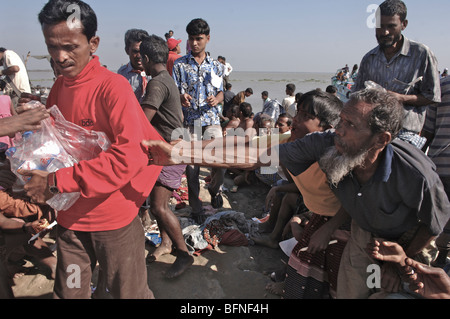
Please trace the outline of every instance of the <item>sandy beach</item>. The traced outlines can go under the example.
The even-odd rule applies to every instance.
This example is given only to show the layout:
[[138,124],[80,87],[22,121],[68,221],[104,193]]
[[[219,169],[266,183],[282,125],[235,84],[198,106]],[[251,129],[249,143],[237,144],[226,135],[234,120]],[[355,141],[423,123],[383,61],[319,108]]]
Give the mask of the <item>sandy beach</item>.
[[[279,249],[274,249],[253,245],[235,247],[231,246],[220,245],[215,249],[206,251],[195,257],[194,264],[184,274],[177,278],[169,280],[164,277],[164,273],[175,260],[175,255],[165,255],[155,262],[147,264],[148,274],[148,282],[157,299],[261,299],[279,299],[281,298],[266,291],[265,286],[271,281],[269,274],[283,266],[283,252]],[[224,207],[217,212],[234,210],[233,211],[245,213],[246,219],[262,217],[264,201],[269,187],[262,184],[240,187],[236,193],[224,192]],[[25,266],[30,269],[26,274],[14,279],[13,291],[16,298],[25,299],[52,299],[53,280],[49,280],[42,269],[36,268],[30,261]],[[202,183],[200,196],[205,206],[209,205],[210,196],[206,188],[206,183]],[[224,185],[229,190],[233,184],[232,179],[227,174]],[[202,168],[200,177],[203,181],[208,175],[208,169]],[[175,212],[180,215],[184,215],[190,210],[189,206],[181,210]],[[146,244],[146,254],[155,250],[152,245]],[[50,243],[54,242],[50,237],[46,236],[44,240]]]
[[[268,275],[274,271],[283,267],[282,258],[287,258],[280,249],[273,249],[251,244],[237,247],[220,245],[214,250],[206,251],[195,257],[194,263],[188,271],[178,278],[170,280],[164,279],[164,273],[175,260],[175,255],[167,255],[162,257],[157,261],[147,265],[149,286],[154,293],[156,298],[170,299],[280,299],[280,297],[270,293],[264,288],[271,280]],[[297,86],[297,92],[305,92],[320,87],[324,90],[330,81],[330,74],[320,73],[295,73],[235,72],[231,77],[235,94],[251,86],[254,90],[254,95],[248,98],[255,112],[259,112],[262,105],[261,94],[262,90],[268,90],[272,98],[281,101],[285,96],[285,87],[287,83],[294,82]],[[216,212],[231,210],[243,213],[248,220],[254,217],[261,218],[263,214],[263,208],[266,195],[270,188],[262,184],[240,187],[236,193],[224,191],[224,207]],[[13,281],[13,291],[16,298],[52,299],[53,280],[49,280],[43,270],[35,267],[30,261],[24,266],[29,268],[26,274],[18,276]],[[210,205],[210,196],[203,182],[200,196],[206,206]],[[46,73],[38,72],[33,83],[46,87],[50,84],[37,79],[46,78]],[[225,179],[225,189],[231,189],[234,183],[228,174]],[[190,211],[189,206],[176,212],[181,218],[185,217]],[[146,254],[151,253],[155,248],[147,243],[146,248]],[[201,175],[201,179],[205,179],[209,171],[204,168]],[[53,245],[54,240],[47,235],[44,240]],[[93,284],[95,288],[96,274],[94,273]]]

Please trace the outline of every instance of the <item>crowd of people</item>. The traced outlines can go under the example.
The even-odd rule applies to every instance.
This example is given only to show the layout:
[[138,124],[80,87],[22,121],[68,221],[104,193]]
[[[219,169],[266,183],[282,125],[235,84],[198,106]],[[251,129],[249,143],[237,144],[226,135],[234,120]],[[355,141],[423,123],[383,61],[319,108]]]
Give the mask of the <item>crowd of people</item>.
[[[342,104],[333,88],[296,93],[295,84],[287,83],[284,101],[271,100],[267,91],[261,92],[263,110],[255,114],[246,99],[254,93],[251,87],[234,94],[230,80],[232,68],[223,56],[214,59],[206,49],[211,39],[209,24],[202,18],[193,19],[187,26],[187,53],[181,56],[180,42],[171,31],[162,38],[140,29],[130,29],[125,34],[125,51],[130,60],[115,73],[105,68],[95,54],[99,45],[96,14],[88,4],[77,0],[49,0],[38,15],[56,78],[46,104],[58,106],[66,120],[90,130],[104,132],[112,142],[112,147],[95,158],[51,173],[37,170],[18,172],[30,179],[24,187],[26,197],[19,199],[9,193],[15,178],[3,157],[0,173],[3,200],[0,206],[0,229],[7,245],[7,264],[21,259],[19,249],[36,256],[49,270],[54,282],[54,298],[155,298],[147,282],[147,265],[175,249],[176,259],[164,276],[168,278],[180,277],[195,261],[185,242],[179,221],[169,206],[170,196],[178,189],[185,173],[192,219],[201,226],[209,216],[200,198],[200,167],[210,167],[208,190],[213,208],[220,209],[223,205],[222,189],[227,171],[235,176],[233,191],[255,179],[270,186],[266,201],[267,220],[260,225],[260,235],[251,237],[255,244],[278,249],[280,242],[289,237],[296,241],[285,268],[268,290],[287,299],[328,298],[450,298],[450,280],[445,271],[450,243],[450,218],[448,152],[448,77],[440,79],[435,56],[428,47],[407,38],[401,33],[408,25],[406,5],[400,0],[387,0],[380,5],[380,27],[376,29],[378,46],[362,58],[349,101]],[[9,113],[1,119],[0,134],[8,139],[20,132],[39,129],[40,121],[50,116],[44,105],[29,111],[30,90],[11,85],[10,95],[0,95],[0,101]],[[143,224],[150,211],[160,230],[162,244],[146,257]],[[44,220],[58,222],[55,234],[57,258],[41,238],[27,244],[31,236],[43,230]],[[45,204],[55,194],[80,192],[81,198],[66,211],[54,211]],[[13,84],[23,66],[11,65],[11,50],[1,49],[2,74]],[[80,7],[80,28],[67,23],[72,3]],[[80,268],[80,287],[68,287],[73,264]],[[368,284],[368,268],[379,267],[379,284]],[[222,149],[226,145],[243,148],[246,152],[233,152],[231,163],[227,152],[204,152]],[[90,288],[93,272],[98,263],[100,269],[94,297]],[[0,297],[13,298],[11,288],[2,280]],[[437,257],[423,254],[433,243],[437,250]],[[379,87],[366,87],[367,80],[375,82]],[[0,262],[0,276],[8,273]],[[264,161],[269,153],[276,163]]]

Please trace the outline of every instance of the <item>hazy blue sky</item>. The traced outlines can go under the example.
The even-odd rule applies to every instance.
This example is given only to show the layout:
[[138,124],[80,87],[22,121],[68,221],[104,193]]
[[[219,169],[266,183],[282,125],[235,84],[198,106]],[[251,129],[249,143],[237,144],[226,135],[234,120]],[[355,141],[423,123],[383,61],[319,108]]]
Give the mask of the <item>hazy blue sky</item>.
[[[237,71],[257,71],[332,72],[346,64],[350,66],[360,63],[362,56],[376,45],[375,30],[368,28],[367,21],[371,14],[367,9],[369,5],[382,3],[374,0],[317,0],[313,1],[293,0],[261,0],[195,1],[173,0],[168,1],[138,0],[133,1],[105,0],[86,0],[94,9],[98,17],[99,26],[98,33],[101,39],[100,48],[97,53],[104,64],[114,71],[128,60],[124,50],[123,34],[130,28],[141,28],[163,37],[169,29],[175,30],[175,37],[182,39],[183,55],[187,36],[185,30],[186,25],[194,18],[204,18],[211,26],[211,41],[207,48],[214,57],[224,55]],[[450,66],[450,34],[450,0],[405,0],[408,10],[409,24],[404,34],[411,39],[427,44],[437,56],[440,70]],[[37,17],[46,0],[1,0],[0,45],[15,51],[23,57],[30,51],[34,55],[48,54]]]

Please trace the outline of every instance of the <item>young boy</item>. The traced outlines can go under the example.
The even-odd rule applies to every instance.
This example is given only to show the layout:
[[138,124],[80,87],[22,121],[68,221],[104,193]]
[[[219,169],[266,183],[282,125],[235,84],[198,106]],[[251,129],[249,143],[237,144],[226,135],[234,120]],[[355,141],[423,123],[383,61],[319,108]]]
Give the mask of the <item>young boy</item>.
[[[190,130],[192,139],[203,139],[197,134],[206,132],[205,139],[222,137],[222,130],[220,124],[220,104],[223,100],[223,65],[219,62],[212,59],[207,51],[206,47],[210,40],[210,29],[208,23],[202,19],[194,19],[188,25],[186,29],[189,37],[188,42],[191,49],[190,53],[177,60],[173,69],[173,77],[179,89],[184,116],[184,126]],[[199,166],[187,166],[186,172],[188,183],[189,203],[192,208],[192,216],[200,225],[205,219],[199,194],[200,190],[199,179]],[[213,168],[211,174],[212,178],[208,188],[211,198],[211,203],[214,208],[220,208],[223,204],[223,199],[219,192],[224,180],[223,170]]]
[[[171,142],[173,138],[172,134],[174,130],[182,127],[182,109],[178,90],[166,67],[169,52],[166,42],[161,38],[154,35],[142,39],[140,50],[146,73],[152,76],[152,80],[147,87],[146,94],[141,104],[148,119],[153,126],[167,142]],[[182,274],[193,262],[193,258],[189,253],[178,220],[168,205],[171,196],[174,190],[178,189],[181,184],[181,177],[187,165],[164,166],[150,195],[150,204],[151,210],[157,221],[161,233],[162,243],[154,252],[146,258],[150,262],[165,254],[172,253],[172,241],[176,249],[177,260],[165,274],[167,278],[173,278]]]

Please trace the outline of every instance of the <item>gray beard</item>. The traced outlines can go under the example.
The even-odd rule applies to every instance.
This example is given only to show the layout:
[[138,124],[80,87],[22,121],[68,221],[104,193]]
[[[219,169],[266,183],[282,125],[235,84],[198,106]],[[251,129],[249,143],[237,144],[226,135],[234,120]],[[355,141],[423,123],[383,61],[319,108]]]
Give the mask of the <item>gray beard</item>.
[[328,148],[324,155],[320,158],[319,163],[320,168],[324,171],[330,184],[335,187],[342,181],[344,177],[348,175],[353,169],[359,166],[363,166],[364,161],[366,158],[368,150],[364,149],[354,155],[340,154],[334,146]]

